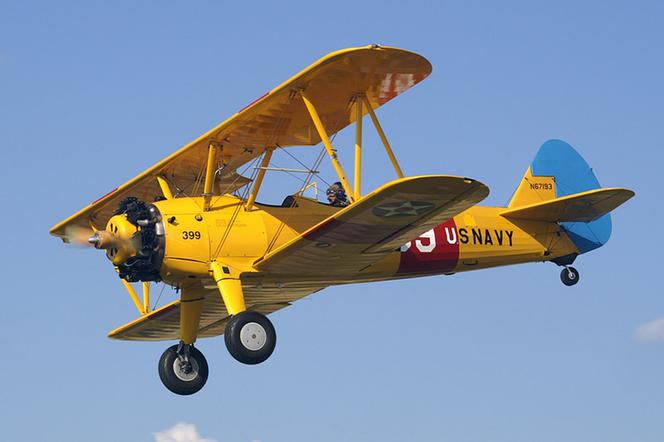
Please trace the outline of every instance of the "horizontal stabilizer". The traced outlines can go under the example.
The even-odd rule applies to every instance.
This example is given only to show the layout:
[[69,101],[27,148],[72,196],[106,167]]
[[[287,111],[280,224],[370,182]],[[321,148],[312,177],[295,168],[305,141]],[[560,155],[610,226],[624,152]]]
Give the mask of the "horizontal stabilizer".
[[621,188],[600,188],[578,193],[547,201],[509,209],[501,213],[502,216],[511,218],[537,221],[558,222],[591,222],[610,212],[635,195],[633,191]]

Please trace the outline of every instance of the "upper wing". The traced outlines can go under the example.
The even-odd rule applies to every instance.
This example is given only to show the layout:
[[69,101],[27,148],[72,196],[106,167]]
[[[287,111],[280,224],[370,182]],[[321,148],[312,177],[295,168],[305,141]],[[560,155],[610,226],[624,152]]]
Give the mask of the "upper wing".
[[333,277],[338,274],[340,281],[360,271],[424,232],[438,225],[476,204],[488,195],[489,189],[480,182],[465,178],[439,175],[401,178],[385,185],[311,228],[298,237],[270,253],[253,265],[260,271],[281,274]]
[[374,45],[337,51],[322,58],[197,139],[51,229],[51,233],[64,239],[68,225],[89,228],[91,223],[97,226],[104,226],[123,197],[134,196],[150,202],[161,192],[155,177],[161,176],[169,182],[175,195],[198,195],[202,189],[201,179],[206,162],[208,146],[213,142],[221,147],[220,172],[215,193],[227,193],[247,184],[250,180],[237,174],[237,169],[261,154],[267,147],[302,145],[314,145],[320,142],[319,136],[302,101],[295,91],[304,90],[317,109],[328,133],[332,134],[342,129],[355,120],[355,113],[351,105],[355,96],[365,93],[374,110],[427,77],[431,71],[431,64],[418,54],[399,49]]
[[[178,300],[124,325],[110,332],[109,337],[114,339],[144,341],[173,340],[179,339],[180,301]],[[291,284],[278,287],[260,287],[244,286],[244,292],[248,310],[254,310],[267,315],[288,306],[294,301],[320,290],[325,287],[308,285],[300,286]],[[218,289],[215,287],[210,289],[200,288],[201,292],[205,298],[202,311],[198,336],[202,338],[216,336],[223,334],[229,316],[227,312]]]
[[592,190],[509,210],[502,212],[501,215],[509,218],[553,222],[591,222],[610,212],[629,199],[634,196],[634,192],[628,189],[614,188],[602,188]]

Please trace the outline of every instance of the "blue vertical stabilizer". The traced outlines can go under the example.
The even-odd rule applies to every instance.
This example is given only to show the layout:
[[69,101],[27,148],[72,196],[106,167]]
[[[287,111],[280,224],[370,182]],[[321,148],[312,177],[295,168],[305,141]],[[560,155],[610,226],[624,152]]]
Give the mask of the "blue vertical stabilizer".
[[[599,182],[588,164],[573,147],[561,140],[549,140],[542,145],[531,165],[532,175],[537,176],[553,176],[555,180],[556,192],[556,197],[561,197],[593,189],[600,188]],[[612,228],[610,214],[606,214],[600,218],[589,223],[577,222],[561,222],[560,224],[582,254],[600,247],[606,243],[610,237]]]

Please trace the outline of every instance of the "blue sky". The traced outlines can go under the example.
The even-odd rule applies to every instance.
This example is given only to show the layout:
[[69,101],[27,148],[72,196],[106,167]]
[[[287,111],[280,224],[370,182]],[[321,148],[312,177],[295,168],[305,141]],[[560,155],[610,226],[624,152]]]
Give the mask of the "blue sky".
[[[3,2],[0,6],[0,133],[5,183],[0,190],[5,209],[1,217],[3,302],[0,314],[2,441],[171,441],[177,432],[191,436],[180,441],[392,441],[415,440],[474,441],[664,441],[664,323],[664,303],[661,286],[663,136],[664,8],[660,2],[374,2],[111,2]],[[563,287],[553,264],[533,264],[456,275],[328,289],[272,316],[279,338],[276,353],[260,367],[241,366],[227,354],[222,339],[201,340],[199,347],[207,356],[212,372],[204,391],[192,397],[177,397],[164,390],[157,376],[156,363],[167,343],[127,343],[108,340],[105,333],[136,316],[134,307],[103,254],[64,246],[46,233],[49,227],[212,127],[265,92],[331,50],[377,42],[414,50],[429,58],[435,68],[428,80],[378,111],[406,174],[449,173],[477,178],[492,188],[487,204],[505,204],[541,143],[559,137],[574,145],[591,164],[603,185],[633,188],[638,195],[614,213],[614,234],[608,245],[577,260],[582,282],[572,288]],[[394,178],[374,135],[370,135],[365,190]],[[294,183],[271,177],[262,198],[278,202]],[[336,137],[343,158],[351,151],[352,133]],[[166,289],[161,303],[174,298]],[[298,152],[308,159],[314,150]]]

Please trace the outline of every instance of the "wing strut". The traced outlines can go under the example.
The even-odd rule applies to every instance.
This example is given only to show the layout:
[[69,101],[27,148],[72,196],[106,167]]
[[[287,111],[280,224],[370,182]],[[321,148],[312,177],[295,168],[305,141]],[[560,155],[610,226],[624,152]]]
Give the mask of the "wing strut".
[[267,148],[259,168],[258,174],[250,195],[246,203],[245,210],[250,211],[255,201],[258,192],[260,188],[271,159],[274,148]]
[[356,129],[355,152],[355,165],[354,188],[355,199],[358,200],[361,198],[361,170],[362,148],[362,124],[363,110],[362,108],[363,100],[356,98],[355,102],[356,108]]
[[173,195],[168,182],[167,181],[163,176],[159,175],[158,174],[157,179],[158,183],[163,195],[165,199],[173,199]]
[[213,187],[217,163],[217,156],[218,146],[211,142],[209,145],[205,179],[203,196],[204,198],[204,211],[209,210],[210,202],[213,195]]
[[350,183],[333,147],[318,113],[314,105],[306,96],[301,89],[299,93],[308,111],[316,129],[323,143],[346,193],[352,203],[361,198],[361,169],[362,147],[362,118],[365,106],[368,112],[384,146],[386,152],[398,177],[404,179],[404,174],[400,166],[378,119],[366,95],[359,95],[354,98],[356,109],[356,116],[355,120],[356,126],[355,149],[354,185],[352,188]]
[[304,93],[300,90],[300,95],[309,113],[317,131],[323,143],[340,180],[346,194],[349,198],[352,204],[355,200],[355,194],[338,159],[335,151],[328,136],[324,126],[316,109],[312,102],[308,100]]
[[403,178],[404,176],[402,169],[400,167],[391,147],[375,113],[370,103],[365,95],[363,94],[362,99],[366,106],[370,116],[377,131],[383,143],[384,147],[397,174],[399,178]]
[[150,311],[150,300],[149,293],[150,291],[149,282],[143,282],[142,286],[143,288],[143,303],[139,298],[133,286],[127,281],[122,277],[121,280],[128,292],[131,298],[135,304],[138,310],[141,315],[147,315]]

